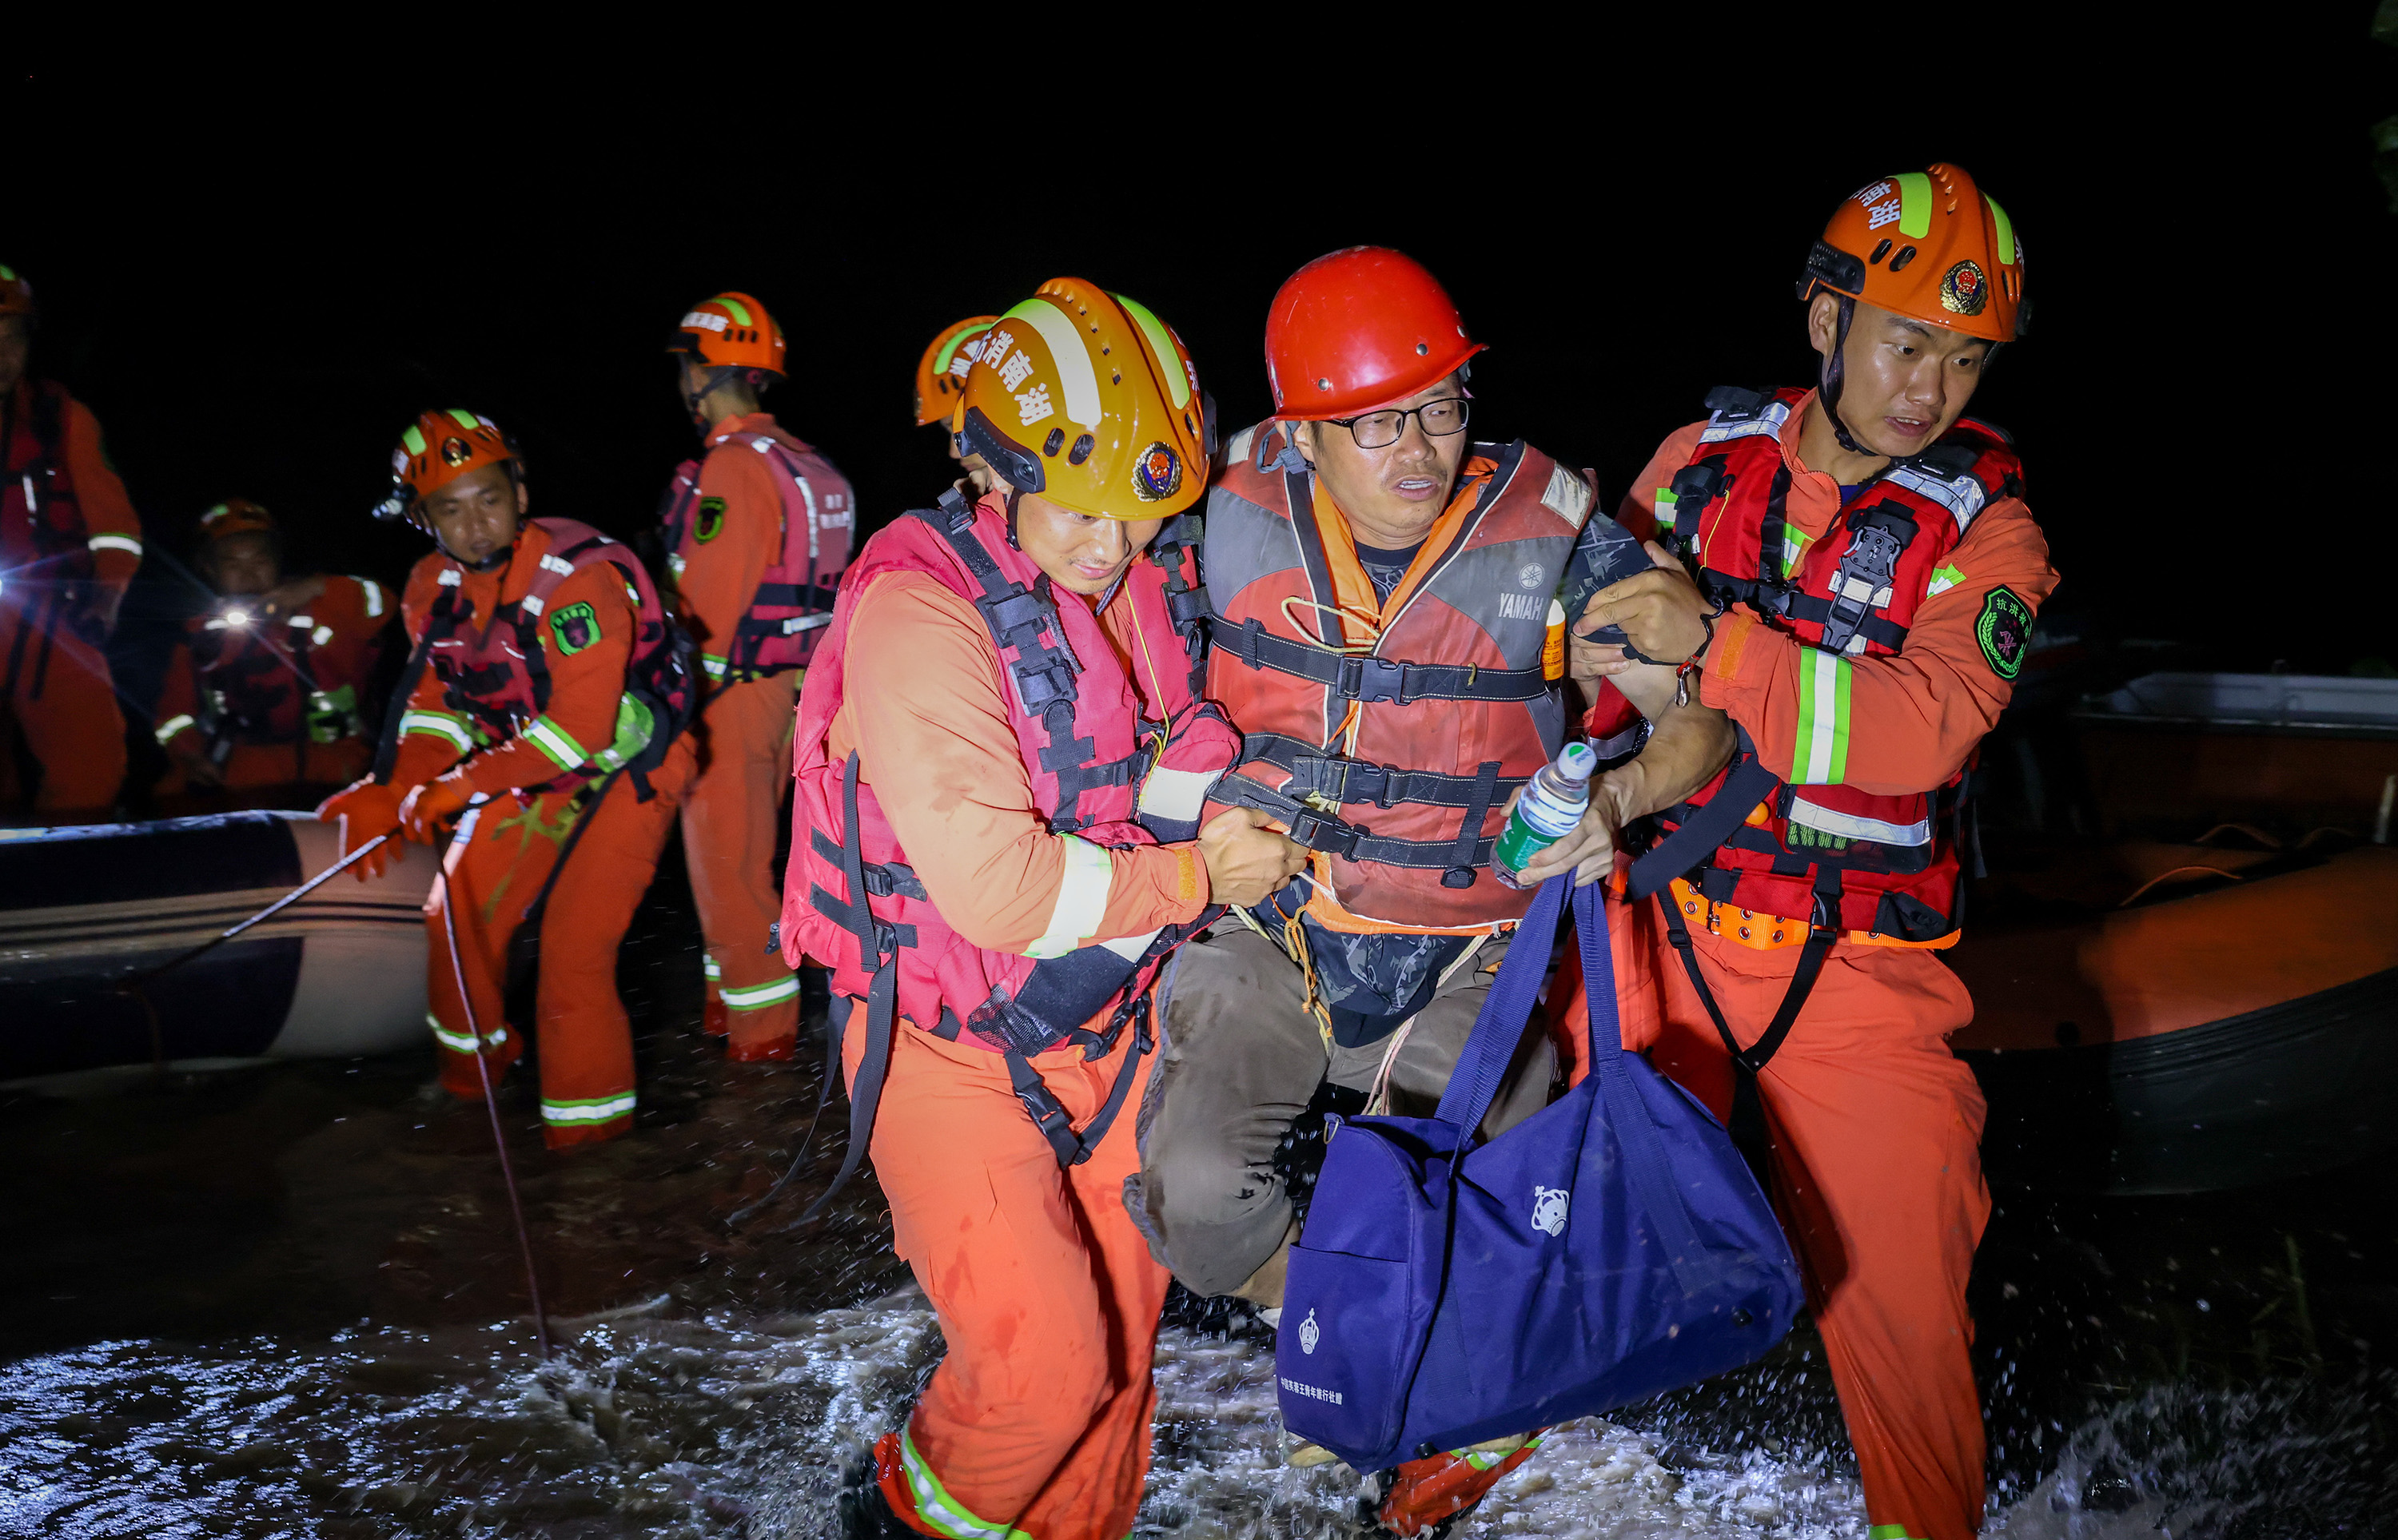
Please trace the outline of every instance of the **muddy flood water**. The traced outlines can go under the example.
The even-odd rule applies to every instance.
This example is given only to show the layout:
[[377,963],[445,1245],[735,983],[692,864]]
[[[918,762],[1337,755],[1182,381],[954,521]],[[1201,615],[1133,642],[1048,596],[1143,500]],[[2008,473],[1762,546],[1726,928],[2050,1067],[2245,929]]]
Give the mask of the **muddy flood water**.
[[[841,1469],[908,1404],[942,1346],[936,1320],[887,1250],[882,1201],[863,1176],[822,1225],[781,1232],[837,1164],[843,1104],[836,1098],[800,1182],[744,1232],[723,1223],[789,1162],[815,1104],[819,1065],[731,1066],[697,1030],[698,938],[672,879],[642,912],[622,973],[640,1035],[643,1101],[635,1137],[562,1158],[543,1151],[532,1101],[517,1086],[504,1104],[559,1352],[540,1360],[485,1116],[432,1090],[429,1054],[156,1078],[146,1071],[66,1095],[0,1092],[7,1235],[0,1252],[0,1534],[54,1536],[821,1536]],[[2191,1198],[2106,1199],[2002,1192],[1974,1285],[1994,1495],[1987,1533],[2015,1537],[2398,1535],[2398,1243],[2388,1172],[2378,1165],[2273,1189]],[[1820,1349],[1804,1325],[1765,1363],[1563,1432],[1470,1519],[1459,1536],[1864,1536],[1866,1520]],[[1360,1535],[1360,1477],[1340,1465],[1297,1472],[1282,1466],[1264,1328],[1177,1296],[1159,1351],[1156,1463],[1137,1533],[1180,1537]]]

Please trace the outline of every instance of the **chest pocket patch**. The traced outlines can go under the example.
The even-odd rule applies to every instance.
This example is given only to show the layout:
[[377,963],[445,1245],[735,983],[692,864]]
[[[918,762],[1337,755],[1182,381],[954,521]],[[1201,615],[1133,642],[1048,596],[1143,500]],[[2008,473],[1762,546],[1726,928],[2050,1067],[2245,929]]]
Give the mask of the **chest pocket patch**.
[[578,602],[553,612],[548,621],[551,636],[560,656],[571,656],[586,649],[600,639],[600,629],[593,608],[588,602]]
[[705,543],[710,542],[720,534],[723,527],[726,514],[726,502],[722,498],[707,497],[701,500],[694,529],[694,537],[696,542]]

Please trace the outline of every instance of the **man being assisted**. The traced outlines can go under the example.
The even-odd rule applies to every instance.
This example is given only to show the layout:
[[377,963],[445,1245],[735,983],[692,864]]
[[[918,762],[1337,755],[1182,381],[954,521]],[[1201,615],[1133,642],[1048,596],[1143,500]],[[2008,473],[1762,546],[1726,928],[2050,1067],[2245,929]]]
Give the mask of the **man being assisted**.
[[1874,1540],[1965,1540],[1984,1514],[1983,1440],[1965,1288],[1989,1204],[1977,1157],[1984,1098],[1944,1039],[1972,1017],[1966,989],[1933,953],[1958,939],[1963,877],[1957,844],[1968,765],[2011,696],[2037,609],[2056,583],[2007,436],[1962,415],[1995,352],[2021,330],[2024,265],[2010,220],[1960,168],[1940,165],[1876,181],[1839,206],[1800,277],[1818,388],[1712,393],[1709,417],[1670,435],[1629,494],[1623,521],[1656,526],[1699,574],[1642,573],[1599,596],[1591,623],[1619,624],[1640,653],[1688,667],[1691,690],[1742,730],[1742,755],[1702,793],[1660,817],[1667,837],[1633,870],[1634,907],[1616,916],[1624,1038],[1764,1145],[1773,1196],[1801,1267],[1857,1457]]
[[[1427,1115],[1439,1099],[1530,894],[1497,881],[1489,859],[1514,794],[1561,748],[1569,720],[1563,691],[1565,617],[1596,589],[1649,564],[1636,542],[1600,515],[1586,479],[1526,444],[1470,444],[1466,363],[1479,350],[1434,276],[1399,252],[1362,247],[1318,259],[1284,284],[1269,315],[1266,351],[1278,417],[1233,439],[1208,503],[1205,571],[1215,620],[1207,686],[1243,735],[1242,765],[1211,797],[1273,812],[1314,850],[1311,874],[1179,953],[1168,979],[1165,1057],[1142,1116],[1142,1172],[1126,1199],[1144,1217],[1157,1253],[1192,1292],[1279,1307],[1296,1215],[1276,1147],[1327,1081],[1353,1109],[1384,1094],[1394,1110]],[[1650,667],[1616,681],[1657,723],[1642,757],[1599,783],[1587,818],[1522,872],[1529,886],[1569,869],[1592,881],[1610,865],[1615,826],[1687,794],[1724,761],[1731,735],[1715,712],[1676,703],[1672,670]],[[1391,1492],[1384,1521],[1408,1534],[1475,1501],[1507,1463],[1486,1451],[1414,1462]],[[1529,1028],[1486,1128],[1506,1129],[1548,1104],[1556,1058],[1544,1034]]]
[[1197,827],[1202,792],[1237,751],[1230,728],[1192,699],[1198,601],[1183,525],[1160,528],[1198,500],[1208,471],[1206,411],[1187,355],[1170,330],[1138,302],[1060,278],[997,320],[964,384],[961,430],[1000,479],[977,502],[957,493],[874,534],[850,570],[801,693],[792,850],[781,930],[786,958],[829,964],[853,1102],[851,1160],[869,1149],[902,1254],[936,1307],[949,1351],[910,1415],[876,1443],[874,1478],[843,1496],[850,1533],[1119,1540],[1130,1531],[1149,1463],[1152,1346],[1166,1281],[1125,1213],[1122,1186],[1136,1166],[1131,1120],[1154,1042],[1148,992],[1163,957],[1213,904],[1256,903],[1288,881],[1304,853],[1246,810]]

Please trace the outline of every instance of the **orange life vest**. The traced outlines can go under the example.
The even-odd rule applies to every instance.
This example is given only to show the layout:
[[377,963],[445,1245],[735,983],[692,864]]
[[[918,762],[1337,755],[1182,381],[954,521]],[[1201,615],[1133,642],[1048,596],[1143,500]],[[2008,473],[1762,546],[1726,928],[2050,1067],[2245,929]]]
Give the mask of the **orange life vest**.
[[1558,751],[1567,721],[1562,694],[1543,665],[1552,604],[1595,495],[1583,477],[1524,443],[1475,446],[1462,490],[1431,537],[1446,542],[1422,556],[1368,623],[1343,623],[1373,601],[1343,519],[1317,508],[1314,475],[1290,451],[1273,452],[1281,426],[1269,422],[1234,437],[1209,497],[1203,569],[1214,614],[1208,689],[1244,735],[1243,762],[1212,794],[1213,801],[1258,807],[1288,821],[1293,837],[1319,852],[1313,914],[1333,930],[1475,931],[1520,917],[1531,895],[1502,886],[1487,873],[1507,797]]

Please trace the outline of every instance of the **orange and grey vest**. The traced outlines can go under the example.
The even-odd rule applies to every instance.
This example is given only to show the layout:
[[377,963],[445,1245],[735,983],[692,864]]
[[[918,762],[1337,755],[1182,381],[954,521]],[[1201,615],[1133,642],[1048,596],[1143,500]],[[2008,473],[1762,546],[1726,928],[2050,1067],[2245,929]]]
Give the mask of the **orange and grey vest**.
[[[1745,734],[1735,760],[1687,802],[1657,816],[1667,836],[1634,871],[1633,891],[1642,895],[1683,876],[1711,900],[1765,915],[1812,918],[1819,927],[1924,943],[1955,932],[1962,911],[1958,844],[1966,772],[1930,791],[1892,797],[1845,784],[1852,660],[1897,654],[1921,603],[1961,578],[1947,559],[1987,502],[2020,494],[2020,463],[2004,434],[1971,419],[1857,489],[1821,536],[1811,540],[1786,524],[1783,508],[1792,478],[1778,437],[1806,393],[1719,389],[1706,397],[1711,415],[1689,462],[1657,497],[1658,526],[1716,603],[1737,606],[1805,645],[1799,671],[1800,713],[1792,772],[1786,782],[1765,770]],[[2025,610],[1987,613],[1984,624],[2010,631],[1985,642],[1994,658],[2021,657],[2032,617]]]
[[[782,542],[779,556],[769,566],[731,636],[710,639],[723,653],[701,653],[701,663],[712,684],[737,683],[807,665],[821,629],[830,622],[834,592],[848,563],[855,523],[855,493],[845,477],[811,446],[777,429],[768,433],[735,432],[711,449],[710,453],[755,452],[772,468],[779,492]],[[699,495],[700,459],[683,461],[673,476],[662,515],[670,576],[679,577],[694,551],[715,538],[722,524],[722,506]]]
[[1268,452],[1279,429],[1270,422],[1235,437],[1208,499],[1205,572],[1214,615],[1208,690],[1243,733],[1242,765],[1213,794],[1216,801],[1258,807],[1286,820],[1296,840],[1327,855],[1337,903],[1354,917],[1397,929],[1436,930],[1497,924],[1521,917],[1531,895],[1502,886],[1487,873],[1507,797],[1558,751],[1566,727],[1563,697],[1543,668],[1549,610],[1595,495],[1582,476],[1524,443],[1475,446],[1473,453],[1496,462],[1462,524],[1431,572],[1386,615],[1372,644],[1353,651],[1325,646],[1316,628],[1340,602],[1314,506],[1313,475],[1294,454]]

